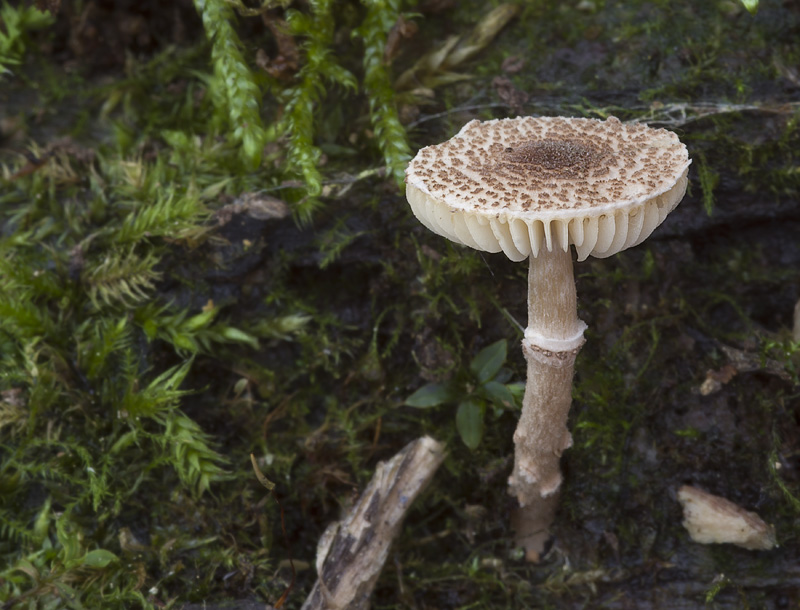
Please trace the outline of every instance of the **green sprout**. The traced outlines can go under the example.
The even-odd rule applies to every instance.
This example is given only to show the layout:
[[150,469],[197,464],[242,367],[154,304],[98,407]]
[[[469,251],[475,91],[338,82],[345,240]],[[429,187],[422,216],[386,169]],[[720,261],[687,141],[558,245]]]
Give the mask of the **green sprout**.
[[51,25],[54,21],[53,16],[34,7],[25,6],[21,7],[16,7],[4,2],[0,9],[0,56],[0,80],[4,74],[11,74],[10,66],[16,66],[21,64],[26,49],[27,37],[28,32],[45,28]]
[[755,14],[757,11],[759,3],[759,0],[741,0],[744,6],[751,14]]
[[493,408],[495,416],[499,416],[505,410],[519,408],[525,384],[521,382],[507,383],[511,376],[511,371],[503,367],[507,356],[507,341],[502,339],[481,350],[472,360],[468,369],[459,371],[455,377],[445,382],[428,384],[420,388],[407,398],[404,404],[417,408],[429,408],[449,403],[458,405],[456,415],[456,426],[462,440],[467,447],[473,450],[479,446],[483,434],[485,413],[490,404]]

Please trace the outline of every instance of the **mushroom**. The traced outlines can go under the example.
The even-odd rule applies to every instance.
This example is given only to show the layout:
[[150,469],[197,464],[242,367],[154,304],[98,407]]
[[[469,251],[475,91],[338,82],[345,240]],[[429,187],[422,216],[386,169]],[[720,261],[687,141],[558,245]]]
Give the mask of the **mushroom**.
[[589,256],[606,257],[643,242],[674,208],[686,192],[689,161],[687,149],[674,133],[637,124],[624,124],[612,116],[606,120],[554,117],[522,117],[467,123],[456,136],[446,142],[421,149],[406,170],[407,198],[416,217],[429,229],[457,243],[486,252],[502,252],[514,262],[529,258],[528,324],[521,344],[527,363],[527,382],[520,419],[515,434],[515,465],[508,484],[522,507],[553,496],[561,484],[560,455],[572,442],[567,423],[575,358],[583,343],[586,325],[578,317],[570,244],[574,246],[579,262]]

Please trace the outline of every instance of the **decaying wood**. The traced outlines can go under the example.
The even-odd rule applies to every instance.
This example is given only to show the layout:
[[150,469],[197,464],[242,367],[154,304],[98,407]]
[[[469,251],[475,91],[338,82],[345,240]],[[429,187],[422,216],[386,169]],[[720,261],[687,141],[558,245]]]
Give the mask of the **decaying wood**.
[[776,546],[776,541],[774,528],[766,524],[756,513],[748,511],[728,500],[692,486],[684,485],[678,491],[677,497],[683,508],[684,519],[683,524],[694,541],[703,544],[730,543],[749,550],[770,550]]
[[426,487],[444,458],[444,446],[430,437],[423,437],[409,444],[389,461],[379,463],[369,485],[345,519],[327,530],[318,548],[317,567],[318,579],[303,606],[302,610],[367,610],[370,606],[370,596],[387,557],[391,543],[400,531],[403,520],[414,500]]

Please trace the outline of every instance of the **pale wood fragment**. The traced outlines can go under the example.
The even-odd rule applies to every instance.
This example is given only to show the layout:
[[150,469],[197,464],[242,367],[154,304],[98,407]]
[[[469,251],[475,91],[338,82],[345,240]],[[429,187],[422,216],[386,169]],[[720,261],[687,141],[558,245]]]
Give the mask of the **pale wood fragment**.
[[756,513],[745,510],[727,499],[714,495],[692,486],[684,485],[678,491],[678,499],[683,508],[684,519],[683,524],[694,541],[702,544],[729,543],[751,550],[768,550],[776,546],[774,529],[766,524]]
[[426,488],[445,456],[444,445],[427,436],[412,442],[388,461],[379,463],[369,485],[346,517],[335,527],[329,527],[318,548],[317,566],[318,579],[301,610],[367,610],[370,606],[370,597],[387,557],[392,540],[399,534],[403,520],[415,499]]

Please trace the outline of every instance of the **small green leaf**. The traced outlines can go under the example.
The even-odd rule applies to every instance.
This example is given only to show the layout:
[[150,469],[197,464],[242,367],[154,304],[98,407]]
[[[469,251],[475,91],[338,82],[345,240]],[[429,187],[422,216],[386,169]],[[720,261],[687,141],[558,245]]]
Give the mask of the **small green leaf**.
[[252,466],[256,476],[258,480],[267,490],[271,491],[275,488],[275,484],[268,479],[261,471],[257,463],[257,461],[253,453],[251,453],[250,456]]
[[498,372],[493,378],[492,380],[500,383],[505,384],[509,382],[513,375],[512,371],[506,367],[502,367]]
[[230,341],[247,344],[254,349],[258,349],[260,347],[257,339],[251,335],[234,327],[226,326],[221,326],[220,331],[221,336]]
[[514,405],[514,398],[512,393],[507,386],[497,382],[498,381],[489,381],[482,386],[483,392],[490,401],[498,406],[506,408],[512,408]]
[[523,399],[526,387],[525,382],[520,381],[507,384],[505,385],[511,393],[515,400],[515,404],[519,405]]
[[136,441],[136,437],[137,433],[135,429],[122,435],[111,447],[108,452],[110,454],[117,454],[128,447]]
[[752,14],[755,14],[757,11],[759,3],[759,0],[741,0],[746,9]]
[[118,560],[117,556],[113,553],[104,549],[97,549],[87,553],[83,558],[83,565],[92,568],[104,568],[113,562]]
[[210,308],[189,318],[183,325],[185,331],[195,331],[208,326],[219,310],[215,308]]
[[491,379],[498,373],[506,359],[507,353],[507,343],[504,338],[490,345],[479,352],[471,362],[470,367],[473,372],[477,376],[479,383],[483,384]]
[[407,398],[404,404],[408,406],[419,408],[427,408],[437,406],[453,399],[453,392],[451,386],[445,383],[431,383],[420,388]]
[[463,441],[467,447],[473,450],[480,444],[483,432],[483,418],[484,412],[483,405],[475,401],[467,399],[459,405],[456,417],[456,423],[458,431]]
[[158,327],[156,323],[153,318],[149,318],[141,324],[141,327],[146,336],[148,340],[153,340],[156,336],[158,331]]
[[33,531],[35,539],[40,542],[44,540],[48,533],[52,519],[51,506],[52,502],[52,498],[48,497],[45,501],[36,518],[34,525]]
[[195,341],[189,336],[185,334],[179,333],[175,333],[172,337],[173,344],[180,350],[184,350],[192,352],[197,352],[199,348]]
[[73,523],[69,521],[66,517],[63,516],[56,520],[56,531],[58,542],[62,545],[61,559],[66,563],[79,557],[81,549],[81,544],[79,536]]

